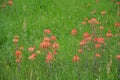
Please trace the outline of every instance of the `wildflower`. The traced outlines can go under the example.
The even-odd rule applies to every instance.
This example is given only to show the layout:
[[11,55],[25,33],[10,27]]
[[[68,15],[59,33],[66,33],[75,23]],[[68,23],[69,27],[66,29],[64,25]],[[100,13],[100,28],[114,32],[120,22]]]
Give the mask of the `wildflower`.
[[33,60],[36,58],[37,54],[35,53],[34,53],[28,57],[28,59]]
[[94,42],[103,43],[104,43],[104,38],[100,37],[101,38],[94,38]]
[[11,5],[9,6],[13,5],[13,1],[11,0],[9,0],[8,3],[8,5]]
[[20,61],[20,59],[16,58],[15,62],[19,63]]
[[96,4],[97,3],[101,0],[96,0]]
[[53,56],[51,52],[48,52],[47,56],[46,57],[46,63],[50,63],[54,60]]
[[120,60],[120,55],[117,55],[116,58]]
[[44,37],[43,41],[50,42],[50,38],[46,37]]
[[89,19],[87,18],[83,19],[87,21]]
[[96,10],[94,10],[90,13],[93,14],[97,13],[96,12]]
[[102,11],[101,14],[101,15],[105,15],[106,13],[106,11]]
[[120,27],[120,22],[116,22],[115,25],[115,27]]
[[86,38],[90,36],[91,35],[87,32],[86,31],[83,35],[84,38]]
[[78,60],[80,59],[78,55],[75,55],[72,60],[74,62],[80,61]]
[[120,2],[117,2],[117,5],[120,5]]
[[16,50],[15,54],[17,58],[20,57],[21,57],[22,53],[21,55],[21,51],[17,50]]
[[100,48],[100,44],[95,44],[95,48],[97,49]]
[[14,37],[13,41],[14,43],[18,43],[19,39],[15,39]]
[[36,53],[39,54],[40,54],[40,50],[37,50]]
[[46,29],[45,28],[44,33],[49,34],[51,33],[51,30],[50,29]]
[[35,49],[35,47],[29,47],[28,50],[29,52],[33,52]]
[[97,52],[95,56],[98,58],[100,58],[102,56],[98,53]]
[[91,40],[90,34],[87,32],[86,31],[83,35],[83,36],[87,42],[88,41]]
[[102,26],[100,26],[99,29],[102,30],[105,28]]
[[72,29],[71,33],[74,37],[77,33],[77,30],[76,29]]
[[20,48],[21,52],[24,48],[22,45]]
[[58,54],[57,51],[54,51],[53,54],[56,54],[54,55]]
[[96,18],[92,18],[91,20],[88,20],[88,23],[93,25],[94,24],[100,24],[100,22],[98,22]]
[[51,35],[50,40],[55,41],[56,40],[56,36],[52,36]]
[[51,46],[50,42],[46,41],[44,41],[40,43],[40,47],[46,49],[50,48],[50,44]]
[[21,51],[17,50],[16,51],[15,53],[16,59],[15,61],[18,63],[20,62],[20,60],[22,57]]
[[108,37],[112,37],[112,33],[109,32],[105,35]]
[[79,49],[78,52],[81,53],[84,51],[81,49]]
[[82,46],[86,44],[88,42],[85,40],[83,40],[80,42],[80,46]]
[[81,23],[84,25],[86,25],[86,22],[84,21]]
[[16,43],[19,41],[19,36],[17,35],[15,36],[14,37],[13,42]]
[[55,50],[59,48],[59,44],[55,42],[52,44],[52,46]]

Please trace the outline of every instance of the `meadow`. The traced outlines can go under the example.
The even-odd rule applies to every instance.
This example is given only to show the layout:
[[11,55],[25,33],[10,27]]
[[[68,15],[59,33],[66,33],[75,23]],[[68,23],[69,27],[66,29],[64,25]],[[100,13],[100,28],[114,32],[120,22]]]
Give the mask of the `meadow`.
[[0,0],[0,80],[120,80],[120,0]]

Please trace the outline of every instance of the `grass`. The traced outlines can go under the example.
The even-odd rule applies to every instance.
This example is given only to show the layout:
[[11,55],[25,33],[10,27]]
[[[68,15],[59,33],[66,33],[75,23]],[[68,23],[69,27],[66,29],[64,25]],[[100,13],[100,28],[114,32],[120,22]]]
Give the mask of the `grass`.
[[[106,33],[107,33],[109,29],[113,35],[115,35],[119,28],[117,29],[115,28],[114,23],[118,21],[119,21],[119,19],[116,13],[117,13],[117,8],[116,1],[108,0],[100,0],[97,4],[95,0],[40,0],[13,0],[13,4],[12,6],[8,5],[4,8],[0,7],[0,62],[0,80],[119,80],[118,75],[119,61],[120,60],[116,60],[116,55],[120,53],[120,46],[118,43],[120,40],[120,36],[114,36],[108,40],[109,39],[105,39],[106,44],[107,46],[100,48],[105,50],[105,52],[101,53],[100,52],[101,56],[99,59],[94,60],[95,53],[92,46],[92,43],[88,44],[87,48],[88,46],[89,47],[93,49],[90,51],[86,50],[88,49],[83,47],[81,48],[84,48],[84,53],[80,54],[76,51],[80,48],[79,43],[83,38],[84,31],[85,32],[89,32],[91,35],[92,33],[91,25],[87,24],[88,25],[82,25],[82,20],[83,22],[85,17],[86,18],[90,19],[94,17],[95,18],[101,22],[101,24],[97,25],[97,27],[101,26],[105,27],[103,31],[97,30],[97,34],[99,34],[103,35],[101,36],[106,38]],[[57,38],[57,42],[59,43],[60,47],[56,56],[56,61],[55,61],[51,64],[47,64],[45,61],[45,52],[43,51],[38,55],[37,55],[36,59],[32,61],[28,59],[30,53],[28,52],[28,48],[32,46],[36,46],[35,52],[39,49],[40,45],[40,43],[43,39],[43,33],[45,29],[51,29],[53,36],[54,34]],[[13,42],[13,39],[15,35],[19,35],[19,41],[18,46],[24,46],[24,50],[22,52],[22,58],[21,62],[20,69],[18,69],[18,63],[15,62],[15,52],[16,48]],[[77,54],[78,54],[80,58],[79,62],[74,63],[71,58]],[[71,31],[73,28],[77,29],[78,33],[75,37],[71,36]],[[110,62],[112,59],[112,64],[110,67],[110,72],[108,76],[107,74],[107,69],[109,68]],[[6,0],[0,0],[0,5],[2,5],[4,1],[8,1]],[[101,15],[102,10],[103,11],[107,11],[105,15]],[[97,12],[94,14],[90,13],[94,10]],[[111,59],[110,55],[112,55]]]

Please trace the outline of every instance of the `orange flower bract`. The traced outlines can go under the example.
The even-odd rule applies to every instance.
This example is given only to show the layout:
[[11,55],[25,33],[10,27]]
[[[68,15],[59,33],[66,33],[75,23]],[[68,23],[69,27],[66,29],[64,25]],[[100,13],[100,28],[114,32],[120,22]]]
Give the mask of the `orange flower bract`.
[[80,59],[78,55],[75,55],[72,60],[74,62],[80,61],[78,60]]

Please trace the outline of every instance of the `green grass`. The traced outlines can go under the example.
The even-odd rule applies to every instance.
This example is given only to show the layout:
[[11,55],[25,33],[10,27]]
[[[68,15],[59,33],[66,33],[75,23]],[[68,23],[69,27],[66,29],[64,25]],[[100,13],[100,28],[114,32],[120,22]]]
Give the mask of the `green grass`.
[[[103,26],[106,28],[102,31],[97,30],[97,33],[102,35],[104,38],[108,30],[111,30],[112,34],[115,35],[117,30],[119,30],[114,27],[114,23],[119,19],[117,15],[116,16],[117,10],[117,8],[116,1],[112,2],[112,0],[102,0],[98,3],[97,4],[95,0],[13,0],[14,5],[10,6],[8,5],[4,8],[0,8],[0,80],[98,80],[119,80],[118,77],[117,72],[118,64],[119,61],[116,60],[116,55],[120,53],[120,45],[117,44],[120,40],[120,36],[116,37],[114,36],[109,40],[105,39],[106,43],[107,46],[106,46],[102,48],[106,50],[104,53],[99,53],[101,54],[101,58],[96,60],[96,65],[95,67],[94,60],[94,50],[89,51],[85,48],[83,55],[74,50],[78,50],[80,46],[79,47],[79,42],[82,40],[84,32],[88,32],[92,35],[92,30],[90,25],[89,24],[85,25],[82,25],[82,20],[83,22],[85,17],[86,18],[90,19],[94,17],[100,21],[102,23],[96,27]],[[47,64],[45,61],[45,56],[43,51],[40,52],[43,54],[38,55],[34,61],[30,61],[28,58],[29,55],[28,48],[32,46],[36,46],[36,50],[35,51],[39,49],[40,43],[42,40],[44,36],[43,35],[44,29],[51,29],[53,36],[54,34],[57,38],[57,42],[59,43],[60,47],[56,56],[56,61],[52,63],[52,65]],[[19,41],[18,46],[24,46],[24,49],[22,53],[22,59],[21,63],[20,70],[18,70],[17,64],[15,61],[15,47],[13,41],[13,39],[15,35],[19,35]],[[110,60],[110,55],[112,55],[112,65],[111,67],[109,77],[107,74],[107,65],[109,64]],[[77,53],[80,57],[80,61],[78,63],[74,63],[73,64],[72,59]],[[79,31],[75,38],[71,36],[71,31],[74,27],[75,28]],[[100,14],[100,13],[105,10],[107,12],[104,16]],[[8,1],[6,0],[0,0],[0,5],[2,5],[4,1]],[[96,10],[96,14],[91,14],[92,10]],[[92,42],[88,45],[92,48]],[[88,67],[86,67],[86,64],[88,64]],[[96,71],[99,69],[100,67],[100,71]],[[95,75],[93,73],[94,71]]]

